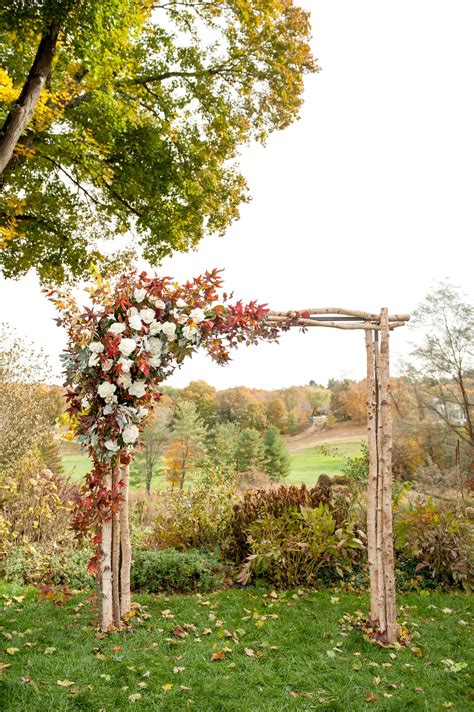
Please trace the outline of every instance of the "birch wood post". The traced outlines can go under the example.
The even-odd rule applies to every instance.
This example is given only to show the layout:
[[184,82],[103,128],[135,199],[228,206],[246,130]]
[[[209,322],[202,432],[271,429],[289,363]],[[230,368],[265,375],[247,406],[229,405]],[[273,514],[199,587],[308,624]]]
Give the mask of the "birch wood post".
[[121,560],[120,575],[120,613],[121,617],[129,613],[131,606],[130,579],[131,561],[131,550],[129,520],[129,472],[130,468],[129,464],[121,465],[120,477],[123,481],[122,496],[120,511]]
[[388,643],[395,643],[397,638],[394,563],[393,540],[392,507],[392,431],[389,373],[389,333],[388,310],[382,308],[381,315],[380,378],[380,389],[381,399],[380,404],[381,426],[381,455],[380,462],[383,480],[382,497],[383,525],[383,554],[386,607],[386,637]]
[[368,559],[370,582],[370,620],[372,626],[379,623],[378,577],[377,560],[377,487],[378,471],[376,413],[376,388],[374,342],[374,331],[365,331],[365,338],[367,354],[367,420],[369,467],[367,491],[367,531]]
[[[119,511],[114,511],[112,515],[112,584],[113,606],[113,622],[116,627],[120,626],[121,619],[120,608],[120,548],[121,544],[120,535],[120,515]],[[118,464],[114,464],[112,471],[112,490],[115,496],[117,492],[118,480]]]
[[381,400],[380,383],[380,359],[378,333],[374,331],[375,390],[376,400],[376,439],[377,479],[376,520],[376,550],[377,572],[377,581],[378,619],[380,632],[383,633],[386,628],[385,582],[384,576],[383,539],[384,534],[383,529],[382,495],[383,483],[383,473],[381,467],[380,457],[381,453],[381,441],[382,437],[381,432],[382,427],[380,407]]
[[[113,624],[113,610],[112,605],[113,601],[112,586],[112,519],[110,518],[102,522],[101,560],[100,565],[101,591],[101,600],[99,601],[100,619],[100,626],[103,631],[109,630]],[[104,486],[110,490],[112,486],[112,473],[110,467],[104,477]]]

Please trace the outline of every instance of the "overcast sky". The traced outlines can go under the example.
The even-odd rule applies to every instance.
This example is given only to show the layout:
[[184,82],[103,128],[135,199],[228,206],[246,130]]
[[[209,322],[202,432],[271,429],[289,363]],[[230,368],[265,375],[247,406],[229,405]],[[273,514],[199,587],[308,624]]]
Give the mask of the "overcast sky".
[[[253,146],[242,152],[241,165],[250,187],[252,202],[242,208],[240,221],[231,227],[224,238],[205,240],[197,252],[166,259],[162,270],[182,281],[212,267],[225,268],[226,285],[245,300],[256,298],[278,309],[335,306],[373,311],[387,305],[391,312],[412,312],[435,279],[447,278],[470,292],[473,272],[474,114],[472,83],[474,68],[474,3],[470,0],[400,0],[396,3],[373,0],[299,0],[312,14],[314,52],[323,71],[307,79],[302,118],[287,130],[272,135],[266,147]],[[325,383],[329,377],[364,377],[365,353],[362,333],[315,329],[305,335],[295,331],[282,337],[280,344],[265,344],[235,351],[232,365],[222,368],[199,354],[169,381],[179,387],[201,377],[218,388],[240,385],[273,388],[306,383],[311,379]],[[36,278],[31,275],[19,281],[0,284],[1,317],[48,352],[57,373],[64,336],[53,322],[54,312],[40,292]],[[393,365],[412,336],[406,328],[395,330],[392,341]]]

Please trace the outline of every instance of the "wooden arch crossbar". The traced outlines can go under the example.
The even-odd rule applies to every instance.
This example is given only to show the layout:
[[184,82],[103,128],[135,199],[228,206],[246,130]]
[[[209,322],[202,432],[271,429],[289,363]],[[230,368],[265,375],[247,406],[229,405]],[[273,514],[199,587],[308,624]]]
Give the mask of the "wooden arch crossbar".
[[283,323],[293,316],[292,326],[309,327],[325,327],[349,330],[364,329],[367,358],[367,406],[369,469],[367,496],[367,524],[368,558],[370,581],[370,623],[378,632],[379,639],[389,644],[396,642],[397,636],[392,517],[392,431],[390,386],[389,335],[391,330],[404,325],[410,319],[409,315],[390,315],[385,307],[379,314],[336,308],[320,308],[285,312],[269,311],[268,320],[274,323]]

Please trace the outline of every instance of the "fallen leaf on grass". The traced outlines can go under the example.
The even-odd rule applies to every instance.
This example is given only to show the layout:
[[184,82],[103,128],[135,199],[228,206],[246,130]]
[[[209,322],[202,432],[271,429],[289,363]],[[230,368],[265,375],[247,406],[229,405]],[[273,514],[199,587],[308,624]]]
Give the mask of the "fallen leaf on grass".
[[255,652],[254,650],[249,648],[245,648],[244,651],[246,656],[247,655],[249,657],[253,657],[255,656]]
[[128,698],[129,702],[134,703],[140,700],[141,698],[141,694],[139,693],[135,693],[128,696]]
[[66,680],[57,680],[57,685],[61,686],[62,687],[70,687],[74,685],[75,683],[69,680],[65,679]]
[[46,647],[43,654],[45,655],[52,654],[58,650],[54,647]]
[[173,668],[173,673],[176,674],[177,674],[184,671],[185,669],[185,667],[178,667],[178,666]]
[[162,689],[165,691],[169,691],[173,688],[173,684],[169,683],[165,683],[167,684],[162,685]]
[[15,647],[10,647],[6,649],[6,653],[10,655],[14,655],[15,653],[19,652],[19,649]]
[[211,662],[212,662],[225,659],[225,653],[222,651],[218,651],[216,652],[211,654],[210,658]]
[[453,660],[449,659],[443,659],[442,662],[445,666],[447,670],[448,671],[454,673],[460,672],[462,670],[467,667],[467,663],[463,662],[461,662],[455,663]]
[[424,694],[425,693],[424,689],[420,687],[416,687],[415,690],[417,692],[421,694]]
[[379,696],[370,691],[368,692],[367,692],[365,696],[365,700],[370,703],[373,702],[375,702],[379,700]]
[[172,614],[170,609],[166,609],[161,611],[162,617],[165,618],[170,619],[174,618],[174,615]]
[[372,680],[372,683],[377,686],[380,685],[381,681],[381,678],[378,676],[374,676]]

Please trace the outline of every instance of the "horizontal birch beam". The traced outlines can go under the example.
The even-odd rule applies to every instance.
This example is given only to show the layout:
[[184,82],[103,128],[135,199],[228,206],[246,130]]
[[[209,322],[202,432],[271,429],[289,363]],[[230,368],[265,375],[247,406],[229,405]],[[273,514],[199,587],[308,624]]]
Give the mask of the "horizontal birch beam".
[[[345,330],[380,330],[381,328],[380,323],[362,322],[349,322],[327,321],[319,321],[315,319],[307,318],[300,318],[291,325],[295,326],[335,328]],[[282,316],[270,312],[266,320],[273,323],[285,323],[290,315],[291,317],[291,311],[288,315]],[[397,322],[389,323],[389,329],[391,330],[400,326],[404,326],[405,322]]]
[[[343,309],[338,307],[330,307],[326,308],[309,308],[296,310],[282,311],[270,311],[268,316],[285,317],[293,316],[298,313],[308,313],[311,315],[338,315],[358,318],[364,321],[370,322],[374,321],[378,323],[380,322],[380,314],[375,314],[366,312],[347,309]],[[388,319],[389,323],[396,322],[406,322],[410,320],[410,315],[406,314],[401,314],[399,315],[389,315]]]

